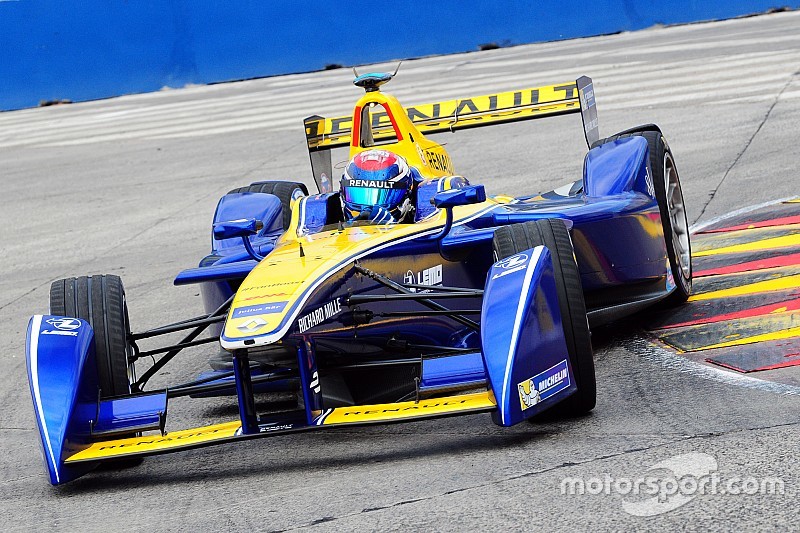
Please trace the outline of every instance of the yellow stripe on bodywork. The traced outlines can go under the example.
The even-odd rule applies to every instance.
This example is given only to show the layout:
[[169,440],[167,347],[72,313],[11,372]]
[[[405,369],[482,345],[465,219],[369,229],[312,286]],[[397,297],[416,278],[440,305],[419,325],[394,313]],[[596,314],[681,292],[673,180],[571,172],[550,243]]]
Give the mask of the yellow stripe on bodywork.
[[699,257],[716,255],[758,251],[795,246],[800,246],[800,233],[772,238],[751,242],[733,245],[693,252],[693,257]]
[[357,424],[394,421],[473,411],[484,411],[496,407],[496,403],[492,394],[488,392],[477,393],[433,399],[386,404],[382,404],[336,408],[324,419],[321,425]]
[[721,298],[727,298],[766,292],[800,288],[800,274],[796,274],[775,279],[767,280],[735,287],[691,295],[687,301],[700,301]]
[[157,435],[127,438],[94,443],[70,456],[65,460],[67,464],[71,463],[104,459],[134,454],[152,453],[176,450],[233,438],[241,426],[239,421],[231,422],[190,429],[171,432],[163,436]]
[[[349,264],[356,258],[369,253],[382,245],[388,246],[405,239],[412,239],[421,234],[438,229],[444,224],[444,212],[430,219],[413,224],[360,226],[322,232],[301,237],[292,237],[292,227],[279,241],[275,249],[253,269],[238,289],[224,327],[223,347],[229,348],[230,344],[253,338],[258,339],[256,345],[277,341],[289,324],[286,320],[295,320],[302,309],[293,306],[302,307],[313,290],[335,272]],[[470,219],[483,211],[491,209],[501,202],[491,199],[483,203],[454,208],[455,225]],[[242,315],[238,310],[244,308],[253,309],[263,305],[279,306],[278,311],[262,314],[258,313]],[[340,308],[343,302],[337,302],[335,307]]]

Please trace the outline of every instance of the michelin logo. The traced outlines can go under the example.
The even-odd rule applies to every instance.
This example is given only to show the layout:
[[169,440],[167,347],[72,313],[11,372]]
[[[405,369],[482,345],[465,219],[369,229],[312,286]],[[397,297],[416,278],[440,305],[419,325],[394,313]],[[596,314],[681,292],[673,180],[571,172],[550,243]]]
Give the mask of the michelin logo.
[[518,384],[518,389],[521,405],[523,411],[547,399],[570,386],[571,380],[566,359],[561,362],[541,373]]

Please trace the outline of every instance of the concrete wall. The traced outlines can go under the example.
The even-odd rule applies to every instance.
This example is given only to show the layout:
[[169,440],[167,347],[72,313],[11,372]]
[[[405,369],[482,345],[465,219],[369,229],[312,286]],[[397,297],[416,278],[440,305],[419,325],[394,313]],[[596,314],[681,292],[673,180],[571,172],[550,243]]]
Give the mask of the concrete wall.
[[[602,34],[666,24],[725,18],[758,12],[782,5],[780,0],[601,0],[573,2],[442,0],[349,1],[339,0],[324,2],[273,0],[82,0],[74,3],[57,0],[0,0],[0,110],[36,106],[42,101],[63,100],[80,101],[172,87],[321,69],[330,64],[354,65],[385,60],[476,50],[479,45],[492,42],[507,45]],[[799,0],[782,0],[798,8]]]

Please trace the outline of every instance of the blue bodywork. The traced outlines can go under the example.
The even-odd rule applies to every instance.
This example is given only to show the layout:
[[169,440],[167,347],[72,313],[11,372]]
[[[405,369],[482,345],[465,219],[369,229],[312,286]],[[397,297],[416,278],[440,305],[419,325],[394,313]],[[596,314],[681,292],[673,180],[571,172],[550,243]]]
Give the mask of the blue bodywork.
[[[444,285],[486,289],[481,316],[507,313],[499,307],[508,294],[519,295],[522,285],[495,285],[486,275],[493,267],[491,247],[494,231],[500,226],[547,218],[561,218],[570,230],[591,324],[605,323],[637,309],[636,304],[667,296],[671,288],[666,284],[669,268],[659,210],[652,181],[647,141],[639,135],[610,141],[591,149],[585,157],[583,180],[566,189],[495,205],[466,222],[456,223],[440,243],[426,235],[387,246],[359,260],[360,264],[393,280],[420,282],[425,273],[439,269]],[[412,317],[378,317],[388,304],[366,304],[359,308],[373,312],[376,318],[358,328],[360,343],[367,346],[378,338],[373,348],[399,332],[411,343],[475,349],[476,353],[425,360],[421,366],[420,392],[432,393],[470,384],[485,384],[517,400],[516,404],[506,403],[498,413],[497,423],[512,424],[539,412],[574,391],[574,382],[533,408],[519,412],[519,389],[510,390],[524,381],[521,375],[517,381],[496,381],[485,340],[490,335],[506,335],[504,343],[491,343],[487,346],[503,346],[503,354],[490,356],[501,367],[508,363],[510,328],[495,331],[482,321],[480,336],[445,316],[429,316],[422,322]],[[196,268],[179,273],[175,284],[200,282],[209,312],[235,292],[239,282],[256,264],[240,246],[231,245],[226,251],[216,249]],[[350,294],[384,294],[387,288],[356,276],[344,257],[342,268],[330,274],[303,304],[305,310],[313,310],[331,301],[343,301]],[[283,342],[289,345],[302,345],[310,334],[326,348],[315,347],[314,352],[346,353],[355,337],[349,315],[342,313],[339,317],[320,324],[305,332],[291,327]],[[315,234],[333,222],[340,205],[336,192],[308,196],[300,205],[298,235]],[[513,368],[526,368],[525,380],[565,360],[562,350],[551,345],[526,347],[528,336],[512,355],[525,361],[525,353],[552,352],[552,356],[534,365],[524,363]],[[553,291],[534,292],[526,293],[527,302],[548,301],[549,318],[527,316],[526,328],[540,328],[533,336],[544,344],[550,338],[540,329],[545,322],[558,323],[558,309],[552,306]],[[431,199],[442,187],[437,181],[427,182],[417,198],[418,210],[431,214]],[[401,301],[390,304],[390,311],[411,314],[419,305]],[[547,287],[550,283],[546,268],[540,265],[534,288]],[[253,241],[266,254],[275,241],[262,237]],[[463,307],[480,308],[481,298],[461,302]],[[228,212],[230,218],[246,218],[250,212]],[[469,184],[460,177],[458,188]],[[547,249],[541,261],[550,261]]]
[[[494,393],[499,409],[492,415],[496,424],[510,426],[541,412],[576,390],[570,364],[562,326],[551,254],[543,245],[508,258],[493,265],[488,274],[481,315],[492,319],[481,323],[481,344],[490,388]],[[566,372],[563,378],[530,400],[532,379],[563,363]]]
[[[495,229],[500,226],[547,218],[562,218],[570,229],[590,315],[599,317],[595,323],[611,319],[600,313],[601,309],[664,294],[668,267],[660,215],[649,170],[647,141],[643,137],[634,136],[616,140],[591,149],[586,155],[582,181],[572,194],[552,192],[499,205],[464,224],[456,224],[441,243],[441,253],[452,261],[442,263],[452,284],[482,288],[485,274],[490,265],[491,243]],[[235,291],[237,280],[243,279],[256,264],[236,238],[222,244],[215,244],[211,254],[202,260],[200,268],[183,271],[176,277],[175,284],[202,283],[207,310],[211,311]],[[436,245],[423,238],[379,252],[369,258],[380,263],[380,273],[402,277],[408,269],[417,273],[442,261]],[[331,213],[339,203],[335,192],[308,197],[302,205],[299,234],[313,234],[331,222]],[[250,239],[259,253],[266,254],[273,248],[278,235],[263,231]],[[254,209],[232,209],[225,212],[228,220],[253,217]],[[427,190],[418,200],[419,208],[429,211],[433,191]],[[402,257],[406,268],[401,272],[381,258]],[[273,213],[262,213],[265,227],[277,216]],[[461,260],[468,254],[472,262],[465,266]],[[229,205],[230,200],[223,198],[220,205]],[[214,222],[220,221],[219,209]]]
[[163,431],[167,402],[166,392],[162,391],[117,399],[100,400],[92,328],[85,320],[48,315],[34,315],[27,326],[26,359],[30,388],[46,471],[52,484],[59,484],[75,479],[95,467],[96,463],[63,464],[66,456],[92,440],[156,429]]

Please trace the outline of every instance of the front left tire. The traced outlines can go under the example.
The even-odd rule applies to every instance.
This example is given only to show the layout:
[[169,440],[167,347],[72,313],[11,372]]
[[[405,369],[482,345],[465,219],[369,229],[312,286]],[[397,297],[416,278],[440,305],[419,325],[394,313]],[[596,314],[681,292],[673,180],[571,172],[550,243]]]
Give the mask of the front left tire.
[[57,280],[50,285],[50,314],[78,318],[88,321],[94,332],[94,340],[98,381],[101,399],[131,394],[131,384],[135,379],[134,367],[131,361],[132,349],[129,339],[130,331],[125,293],[121,279],[114,275],[97,275]]

